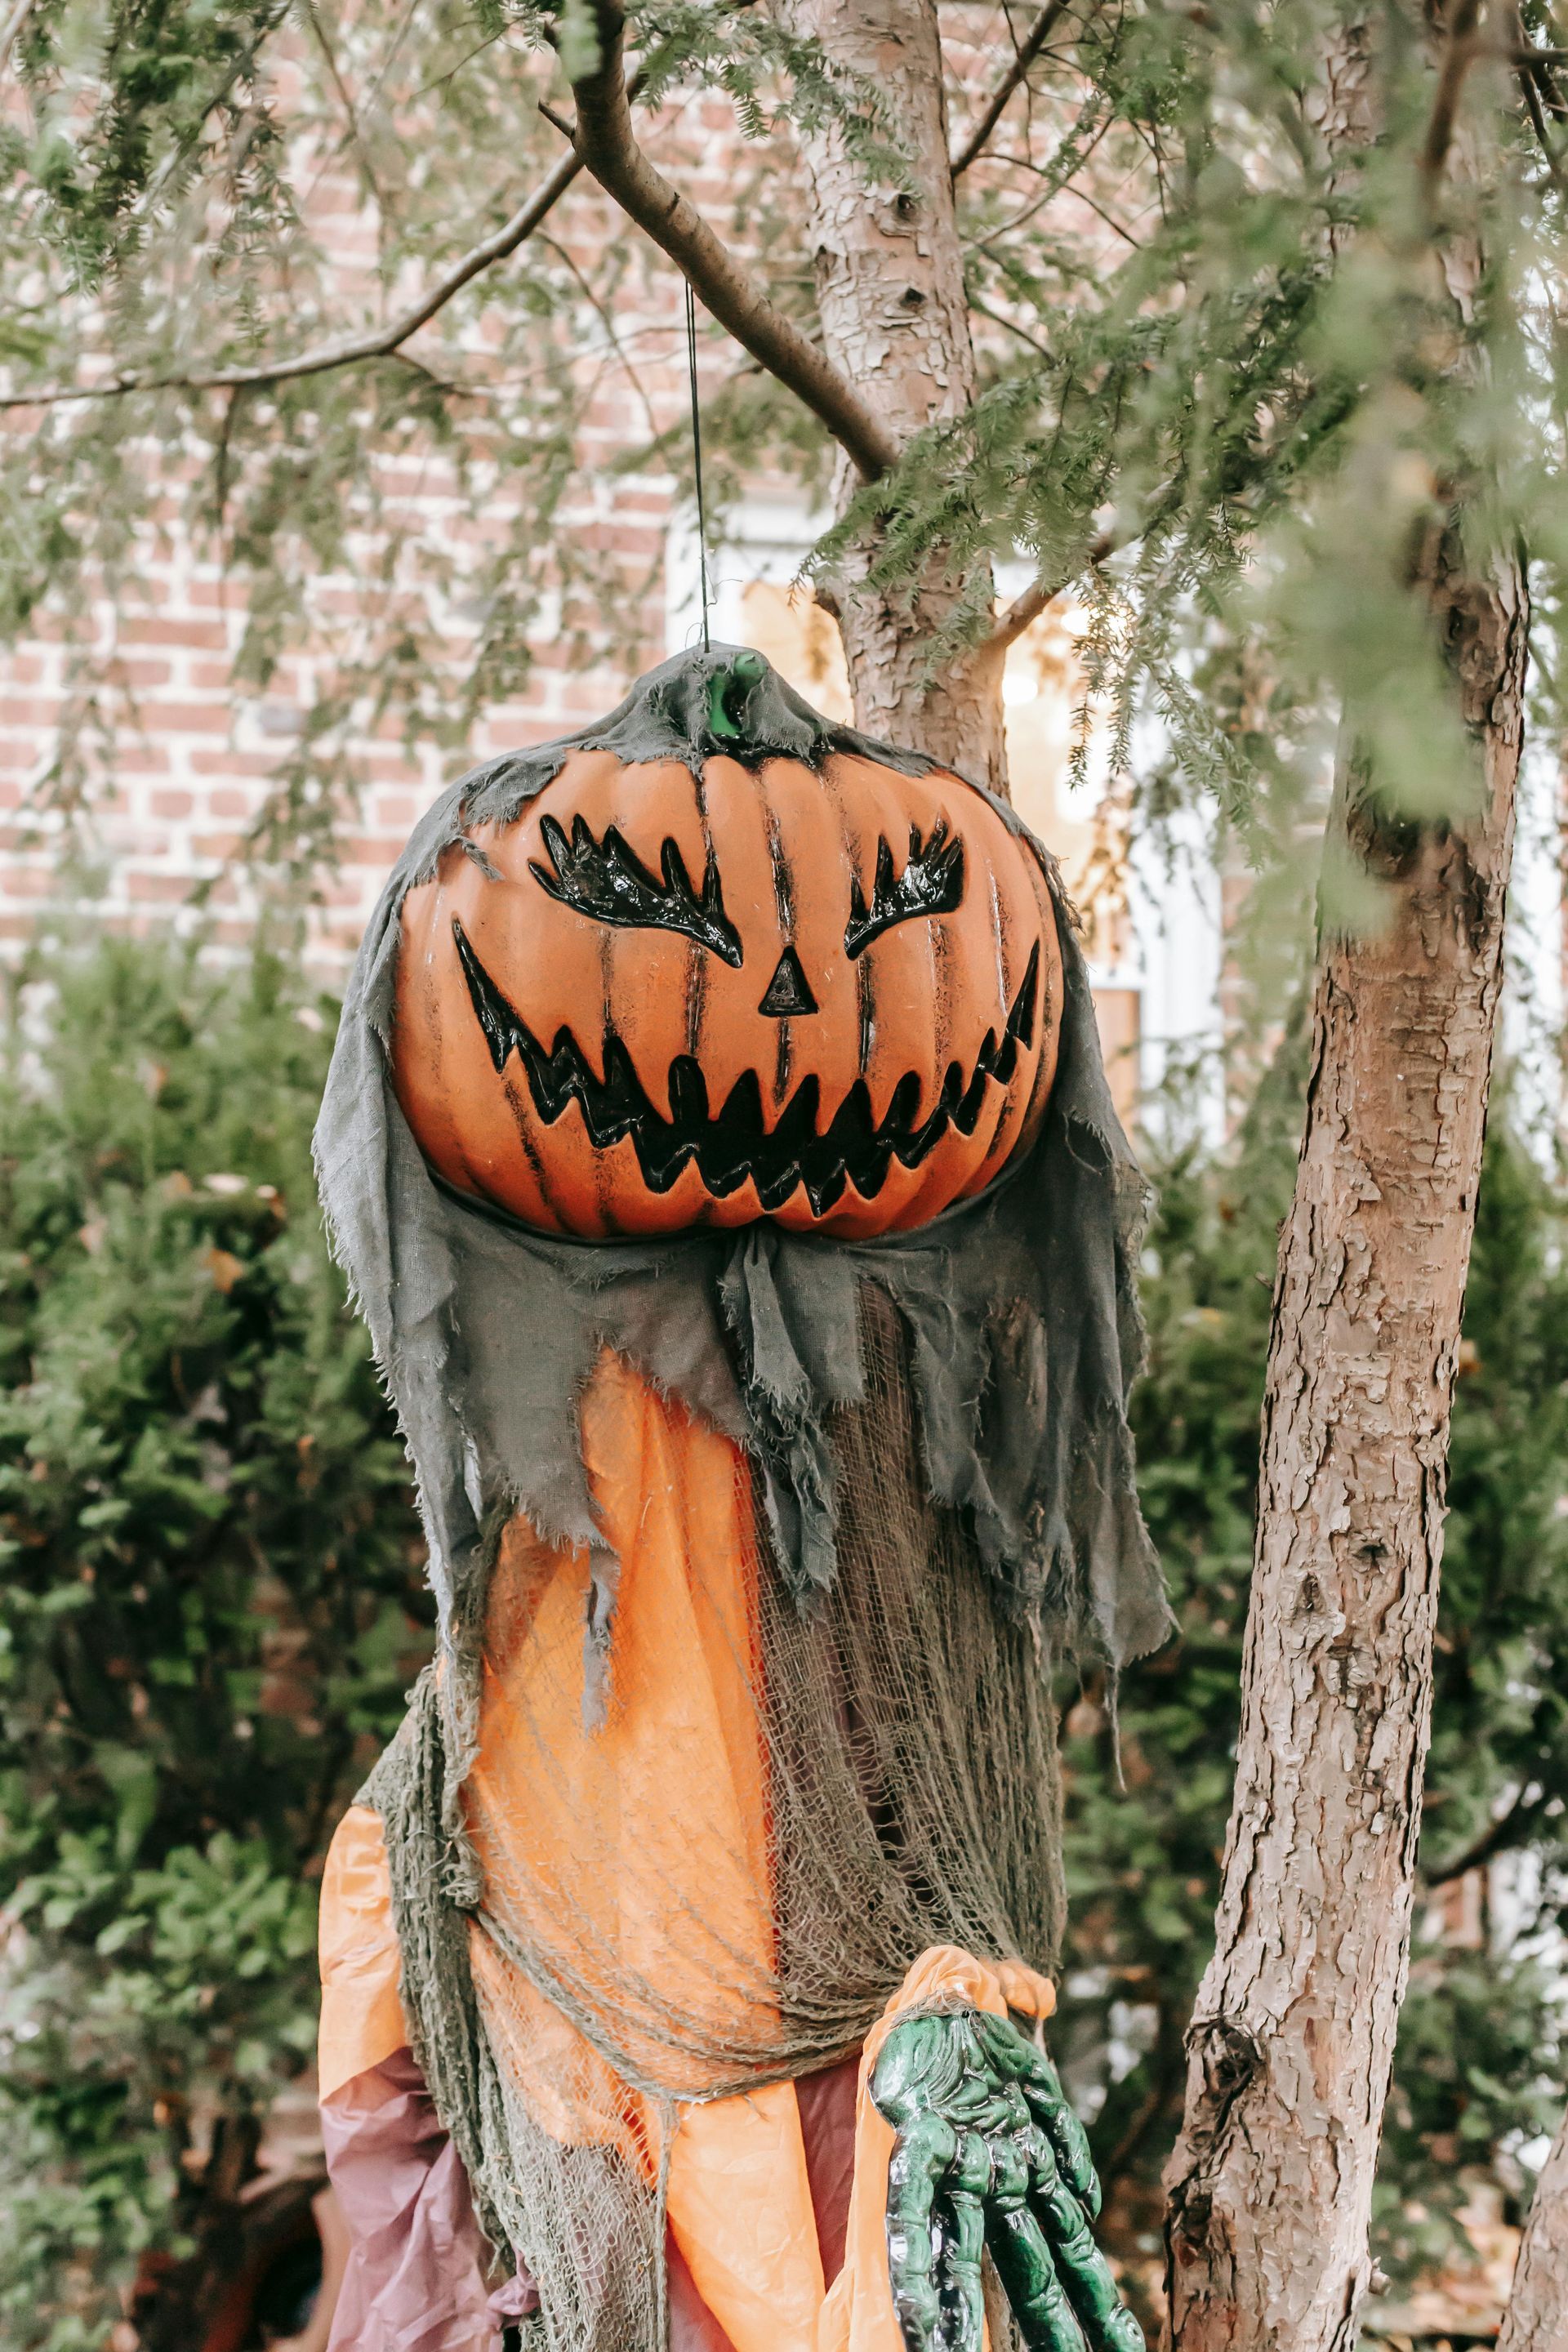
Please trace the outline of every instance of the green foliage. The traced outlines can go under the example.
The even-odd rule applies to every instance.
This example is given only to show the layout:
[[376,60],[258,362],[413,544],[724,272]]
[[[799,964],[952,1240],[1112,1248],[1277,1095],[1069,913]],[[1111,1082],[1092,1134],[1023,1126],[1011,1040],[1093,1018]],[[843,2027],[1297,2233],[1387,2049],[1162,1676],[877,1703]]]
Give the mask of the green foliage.
[[[191,951],[110,943],[89,954],[34,960],[14,980],[0,1114],[0,1890],[9,1933],[0,1973],[1,2338],[22,2352],[87,2352],[141,2254],[178,2251],[176,2192],[216,2116],[261,2110],[308,2053],[314,2021],[313,1870],[338,1811],[394,1723],[423,1642],[420,1561],[402,1454],[320,1234],[306,1151],[332,1018],[265,952],[245,972],[214,976]],[[1434,1740],[1423,1851],[1426,1894],[1388,2123],[1378,2222],[1383,2263],[1402,2276],[1453,2248],[1456,2209],[1477,2173],[1521,2186],[1512,2150],[1548,2123],[1560,2089],[1555,2017],[1530,1933],[1557,1921],[1568,1876],[1568,1202],[1498,1120],[1488,1150],[1458,1395]],[[1182,1640],[1123,1678],[1119,1759],[1104,1689],[1068,1692],[1068,1860],[1074,1906],[1058,2050],[1074,2092],[1092,2106],[1114,2242],[1149,2257],[1158,2234],[1157,2174],[1180,2111],[1184,2032],[1208,1949],[1228,1805],[1276,1230],[1289,1201],[1301,1076],[1295,1047],[1278,1058],[1222,1162],[1193,1145],[1169,1154],[1145,1269],[1152,1363],[1136,1404],[1144,1505],[1173,1586]],[[1504,1916],[1472,1901],[1457,1941],[1442,1890],[1480,1856],[1496,1856]]]
[[[1567,2070],[1552,1987],[1531,1939],[1563,1924],[1568,1879],[1568,1200],[1498,1118],[1487,1149],[1455,1412],[1430,1767],[1424,1815],[1416,1944],[1388,2115],[1378,2201],[1378,2252],[1390,2277],[1405,2278],[1465,2247],[1456,2215],[1476,2177],[1498,2179],[1511,2198],[1525,2185],[1513,2151],[1556,2124]],[[1181,2116],[1186,2024],[1209,1950],[1232,1779],[1277,1226],[1289,1204],[1300,1112],[1299,1057],[1292,1049],[1269,1072],[1231,1157],[1217,1164],[1194,1146],[1162,1166],[1144,1287],[1152,1360],[1135,1404],[1143,1504],[1171,1581],[1181,1639],[1124,1675],[1119,1695],[1120,1758],[1104,1692],[1092,1688],[1068,1713],[1070,1939],[1061,2032],[1071,2082],[1101,2105],[1093,2133],[1122,2251],[1152,2259],[1159,2236],[1158,2174]],[[1469,1880],[1458,1912],[1442,1908],[1459,1868],[1496,1856],[1489,1884]]]
[[265,950],[242,972],[215,976],[194,950],[110,942],[90,952],[35,957],[13,975],[0,1066],[0,2340],[22,2352],[96,2346],[142,2252],[174,2252],[174,2188],[201,2158],[214,2119],[262,2109],[308,2058],[314,2036],[314,1872],[338,1814],[395,1722],[425,1645],[422,1565],[403,1453],[321,1235],[307,1147],[331,1039],[331,1013]]
[[[1310,798],[1325,730],[1348,717],[1377,798],[1404,816],[1454,814],[1477,787],[1421,575],[1445,536],[1479,565],[1528,533],[1544,606],[1554,611],[1568,525],[1564,457],[1563,206],[1556,37],[1542,0],[1523,10],[1538,63],[1473,59],[1441,171],[1428,167],[1442,42],[1405,0],[1215,0],[1200,11],[1082,4],[1069,11],[958,194],[981,395],[964,415],[932,426],[820,543],[809,570],[830,585],[847,563],[896,604],[939,573],[955,592],[932,663],[991,625],[990,560],[1026,555],[1089,607],[1088,683],[1125,770],[1140,717],[1157,716],[1171,745],[1162,791],[1215,794],[1241,817],[1282,772]],[[649,467],[685,468],[680,405],[651,392],[642,360],[676,357],[676,317],[662,262],[637,237],[583,238],[568,212],[451,299],[397,355],[279,381],[268,367],[391,313],[510,215],[561,152],[537,110],[593,36],[584,10],[522,0],[37,0],[17,52],[27,108],[9,120],[0,207],[1,355],[16,398],[116,376],[136,391],[46,407],[0,448],[0,630],[60,629],[75,688],[46,796],[79,812],[133,708],[95,619],[104,588],[130,610],[169,499],[185,536],[247,591],[241,690],[265,696],[291,652],[310,646],[314,685],[258,846],[287,867],[317,865],[359,783],[355,740],[389,725],[458,761],[476,712],[524,680],[538,639],[559,635],[574,656],[625,652],[640,629],[636,568],[578,522],[605,494],[603,446],[580,432],[602,384],[618,388]],[[862,162],[872,202],[897,208],[913,193],[874,88],[757,6],[645,0],[630,23],[650,110],[703,87],[726,95],[743,140],[713,225],[749,250],[772,296],[815,330],[792,140],[829,121]],[[706,429],[718,507],[749,467],[823,486],[823,436],[799,404],[715,348]],[[1216,646],[1237,644],[1272,684],[1300,760],[1261,768],[1193,682]],[[999,71],[977,16],[952,12],[954,120],[973,121]],[[340,268],[342,192],[352,190],[376,255],[359,292]],[[399,493],[420,468],[454,500],[438,544]],[[658,152],[680,179],[687,131],[671,105]],[[1332,53],[1345,119],[1330,141],[1321,83]],[[261,369],[258,383],[202,388],[235,365]],[[1274,826],[1249,838],[1260,863],[1280,854]],[[1349,913],[1354,877],[1329,874]]]
[[[1026,140],[1023,184],[999,166],[962,187],[972,299],[1014,340],[987,352],[986,383],[972,408],[921,436],[890,483],[870,485],[815,551],[812,574],[831,584],[852,551],[870,546],[869,580],[895,600],[934,566],[962,591],[930,648],[933,668],[992,625],[985,559],[1026,551],[1045,580],[1089,603],[1088,689],[1110,726],[1112,772],[1132,777],[1135,721],[1159,719],[1187,794],[1245,803],[1261,780],[1191,681],[1215,641],[1240,638],[1311,734],[1342,717],[1353,730],[1379,802],[1404,817],[1449,817],[1473,803],[1479,774],[1455,703],[1423,575],[1444,540],[1479,567],[1524,541],[1553,580],[1565,521],[1561,429],[1564,352],[1557,304],[1563,227],[1560,178],[1542,164],[1516,75],[1475,73],[1447,178],[1423,165],[1435,100],[1436,46],[1397,5],[1350,11],[1328,0],[1228,1],[1215,10],[1089,12],[1047,119],[1056,136]],[[1342,89],[1365,90],[1363,119],[1332,149],[1322,131],[1321,60],[1337,50]],[[1089,227],[1068,230],[1078,193],[1095,208]]]
[[[80,47],[90,38],[98,48],[95,100],[85,126],[78,127],[64,110],[44,119],[31,153],[14,142],[14,159],[37,173],[40,221],[58,241],[78,278],[90,288],[124,256],[124,235],[150,185],[188,172],[203,141],[213,134],[227,146],[236,218],[257,212],[263,191],[269,191],[279,128],[258,99],[258,53],[286,15],[286,1],[131,0],[131,5],[99,15],[90,27],[61,12],[35,11],[26,31],[24,54],[34,79],[79,91]],[[243,160],[235,152],[242,133],[246,143]]]

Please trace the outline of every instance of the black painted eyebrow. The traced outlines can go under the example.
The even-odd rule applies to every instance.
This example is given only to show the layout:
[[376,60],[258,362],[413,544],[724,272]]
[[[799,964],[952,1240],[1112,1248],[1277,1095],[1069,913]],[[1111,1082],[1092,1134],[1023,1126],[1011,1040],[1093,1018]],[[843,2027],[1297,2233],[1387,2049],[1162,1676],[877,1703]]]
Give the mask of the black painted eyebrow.
[[545,815],[540,826],[554,872],[531,859],[530,870],[549,895],[593,919],[624,928],[656,928],[681,932],[738,969],[743,962],[743,951],[739,934],[723,911],[720,877],[714,852],[709,849],[700,893],[694,889],[676,840],[667,836],[661,851],[661,877],[651,873],[613,824],[597,841],[583,817],[574,818],[571,840],[555,818]]
[[954,911],[962,901],[964,875],[964,850],[962,837],[950,835],[946,818],[939,818],[928,840],[922,842],[918,825],[911,825],[908,857],[902,872],[895,878],[892,854],[885,836],[879,839],[872,898],[868,907],[857,877],[851,880],[851,912],[845,936],[846,955],[854,961],[877,937],[898,924],[919,916],[931,916]]

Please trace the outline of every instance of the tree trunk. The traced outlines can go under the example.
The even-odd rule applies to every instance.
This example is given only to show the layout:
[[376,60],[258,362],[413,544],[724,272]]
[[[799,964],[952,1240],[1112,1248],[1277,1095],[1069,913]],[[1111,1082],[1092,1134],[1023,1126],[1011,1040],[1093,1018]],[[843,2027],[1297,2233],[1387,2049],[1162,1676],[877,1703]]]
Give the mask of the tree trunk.
[[1484,771],[1483,806],[1464,824],[1381,825],[1353,772],[1341,777],[1331,824],[1390,884],[1390,920],[1377,937],[1324,941],[1316,986],[1312,1062],[1296,1192],[1281,1239],[1264,1413],[1259,1514],[1245,1664],[1237,1789],[1225,1860],[1215,1953],[1190,2027],[1185,2126],[1167,2174],[1170,2336],[1178,2352],[1352,2347],[1370,2270],[1367,2238],[1373,2173],[1406,1971],[1431,1679],[1451,1396],[1489,1092],[1522,718],[1527,601],[1521,571],[1504,560],[1484,580],[1464,576],[1451,541],[1436,552],[1429,586]]
[[1498,2340],[1497,2352],[1563,2352],[1568,2346],[1568,2118],[1565,2115],[1540,2178],[1527,2218],[1517,2262],[1510,2304]]
[[[832,360],[876,404],[902,442],[933,421],[963,413],[973,397],[974,362],[953,201],[942,63],[934,0],[779,0],[780,13],[800,35],[814,36],[837,62],[867,77],[883,99],[890,129],[914,160],[907,190],[869,184],[831,126],[804,141],[808,237],[813,255],[825,348]],[[925,640],[954,605],[959,585],[943,578],[939,559],[916,599],[897,606],[863,586],[868,547],[848,562],[836,594],[858,724],[893,742],[925,749],[1000,790],[1005,783],[999,665],[949,666],[940,679],[927,680]],[[839,508],[858,487],[847,464],[840,464]]]

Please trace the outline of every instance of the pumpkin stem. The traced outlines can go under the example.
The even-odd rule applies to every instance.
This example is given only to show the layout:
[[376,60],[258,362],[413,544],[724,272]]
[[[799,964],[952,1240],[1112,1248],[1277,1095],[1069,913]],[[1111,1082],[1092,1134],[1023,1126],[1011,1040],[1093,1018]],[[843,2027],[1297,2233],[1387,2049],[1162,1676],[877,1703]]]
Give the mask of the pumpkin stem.
[[753,687],[765,676],[768,667],[763,656],[752,649],[740,651],[731,662],[715,672],[710,682],[708,725],[712,735],[721,740],[739,740],[748,732],[744,707]]

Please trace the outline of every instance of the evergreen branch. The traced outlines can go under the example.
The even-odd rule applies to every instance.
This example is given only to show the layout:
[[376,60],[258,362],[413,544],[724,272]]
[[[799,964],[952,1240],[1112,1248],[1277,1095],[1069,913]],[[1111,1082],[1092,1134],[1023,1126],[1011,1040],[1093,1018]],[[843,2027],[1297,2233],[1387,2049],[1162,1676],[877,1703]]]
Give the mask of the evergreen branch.
[[472,247],[395,320],[384,327],[313,347],[293,357],[203,373],[132,373],[87,386],[58,386],[0,396],[0,410],[50,406],[92,399],[122,397],[138,392],[169,389],[195,392],[246,389],[294,380],[369,360],[391,356],[468,284],[525,242],[584,168],[576,152],[562,159],[540,187],[493,235]]
[[1047,0],[966,141],[951,161],[952,180],[956,183],[983,152],[1016,90],[1020,86],[1067,8],[1067,0]]
[[588,0],[599,52],[592,66],[574,78],[576,154],[604,189],[679,267],[710,314],[778,381],[818,417],[867,481],[875,479],[898,463],[899,441],[856,387],[773,302],[688,200],[653,165],[636,139],[623,64],[626,20],[621,0]]

